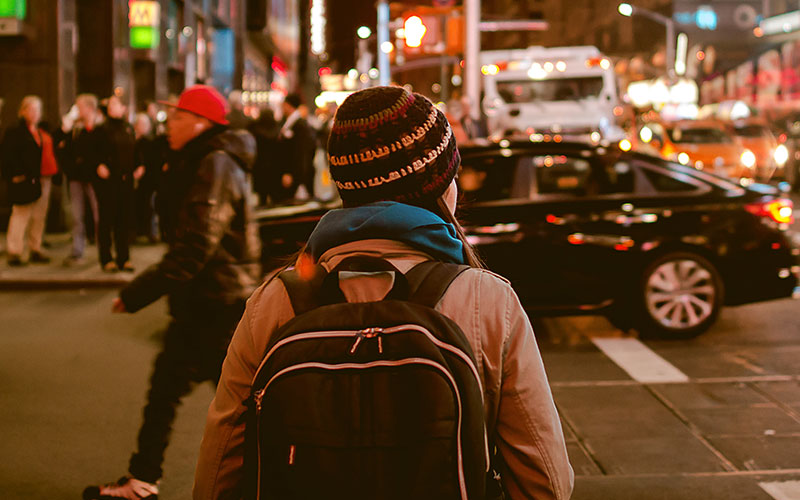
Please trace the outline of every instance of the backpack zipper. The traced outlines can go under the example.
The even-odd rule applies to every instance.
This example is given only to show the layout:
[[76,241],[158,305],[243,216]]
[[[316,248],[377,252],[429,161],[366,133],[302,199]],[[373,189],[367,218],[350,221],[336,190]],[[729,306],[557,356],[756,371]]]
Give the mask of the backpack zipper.
[[[290,343],[301,340],[325,338],[336,338],[357,337],[351,349],[351,355],[362,341],[362,336],[366,336],[366,331],[373,337],[377,336],[379,350],[382,354],[382,336],[404,331],[415,331],[424,335],[435,345],[454,354],[467,364],[479,386],[482,405],[485,404],[482,382],[475,364],[466,353],[440,340],[425,328],[414,324],[405,324],[387,328],[374,327],[358,330],[340,330],[302,333],[284,339],[276,343],[264,357],[258,368],[255,372],[256,376],[276,350]],[[491,469],[491,457],[489,447],[487,430],[484,425],[484,446],[486,461],[486,473]],[[261,412],[261,401],[264,391],[254,394],[257,412]],[[250,386],[255,384],[255,375]]]
[[[309,368],[318,368],[326,370],[365,369],[380,367],[395,367],[415,364],[420,365],[426,365],[434,368],[441,373],[448,382],[456,395],[458,410],[457,433],[457,451],[459,486],[462,500],[468,500],[464,474],[461,436],[462,418],[462,405],[460,392],[454,378],[446,368],[439,363],[425,358],[406,358],[401,360],[391,361],[376,361],[362,364],[356,363],[344,363],[335,365],[316,362],[303,363],[285,368],[274,375],[261,390],[256,393],[258,397],[257,407],[257,417],[260,416],[261,400],[271,384],[280,377],[288,373]],[[260,418],[256,418],[257,462],[257,484],[256,499],[260,500],[261,494],[261,457]]]

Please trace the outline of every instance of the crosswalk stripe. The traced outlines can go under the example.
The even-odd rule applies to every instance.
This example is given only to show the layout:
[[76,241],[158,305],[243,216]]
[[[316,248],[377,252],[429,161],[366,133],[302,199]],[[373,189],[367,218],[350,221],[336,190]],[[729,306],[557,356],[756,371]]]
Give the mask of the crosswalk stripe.
[[776,500],[800,500],[800,481],[785,481],[783,482],[762,482],[758,483],[760,487]]
[[633,338],[602,338],[596,337],[591,340],[600,350],[635,380],[641,383],[674,383],[689,382],[689,377],[638,340]]

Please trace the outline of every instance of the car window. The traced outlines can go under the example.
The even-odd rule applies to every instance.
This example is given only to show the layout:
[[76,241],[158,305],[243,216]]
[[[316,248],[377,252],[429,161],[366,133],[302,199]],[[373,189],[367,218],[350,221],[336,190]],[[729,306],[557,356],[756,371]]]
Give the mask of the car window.
[[765,127],[758,125],[746,125],[744,126],[736,127],[735,130],[737,135],[742,137],[751,138],[768,138],[770,134],[769,130]]
[[644,165],[643,168],[640,169],[652,186],[657,192],[668,193],[694,191],[698,189],[698,185],[681,180],[681,178],[689,180],[684,174],[678,174],[670,175],[668,171],[657,171]]
[[593,176],[591,163],[587,159],[570,157],[563,155],[532,156],[532,165],[535,169],[536,195],[545,195],[558,194],[574,196],[582,196],[597,193],[599,184]]
[[669,130],[670,139],[676,143],[708,144],[727,143],[732,143],[731,138],[721,129],[711,127],[705,128],[680,128],[676,127]]
[[523,190],[519,187],[520,181],[517,171],[520,161],[519,157],[486,156],[488,157],[478,157],[464,158],[457,178],[459,191],[467,203],[477,203],[521,198],[528,199],[530,188]]

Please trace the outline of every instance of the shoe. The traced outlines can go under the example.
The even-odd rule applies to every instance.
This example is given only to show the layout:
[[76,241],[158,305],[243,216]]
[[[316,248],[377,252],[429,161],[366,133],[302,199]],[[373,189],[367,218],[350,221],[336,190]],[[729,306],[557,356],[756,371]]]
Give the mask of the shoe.
[[127,261],[120,266],[119,265],[119,269],[124,272],[133,272],[136,270],[133,266],[130,261]]
[[82,256],[76,256],[72,255],[64,259],[63,264],[66,267],[71,267],[76,265],[80,265],[85,263],[85,258]]
[[112,261],[106,263],[101,265],[103,271],[106,272],[113,273],[118,271],[119,269],[116,263]]
[[121,477],[116,483],[109,483],[104,485],[87,487],[83,492],[83,500],[111,500],[115,499],[138,500],[158,500],[158,484],[145,482],[129,476]]
[[30,255],[30,259],[29,259],[31,263],[37,263],[46,264],[51,262],[51,258],[47,255],[41,252],[36,251],[32,251]]
[[23,261],[21,257],[21,256],[14,254],[9,254],[7,257],[7,262],[9,266],[14,267],[21,267],[27,265],[27,262]]

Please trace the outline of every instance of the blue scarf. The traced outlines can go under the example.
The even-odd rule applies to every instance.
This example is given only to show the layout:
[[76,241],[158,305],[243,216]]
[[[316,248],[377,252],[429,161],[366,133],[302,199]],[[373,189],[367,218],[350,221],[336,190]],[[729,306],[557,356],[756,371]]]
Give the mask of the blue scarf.
[[325,251],[337,246],[354,241],[369,239],[385,239],[403,242],[430,255],[440,261],[465,264],[463,244],[456,236],[455,227],[428,210],[414,206],[390,201],[381,201],[357,207],[333,210],[323,216],[309,238],[308,248],[316,262]]

